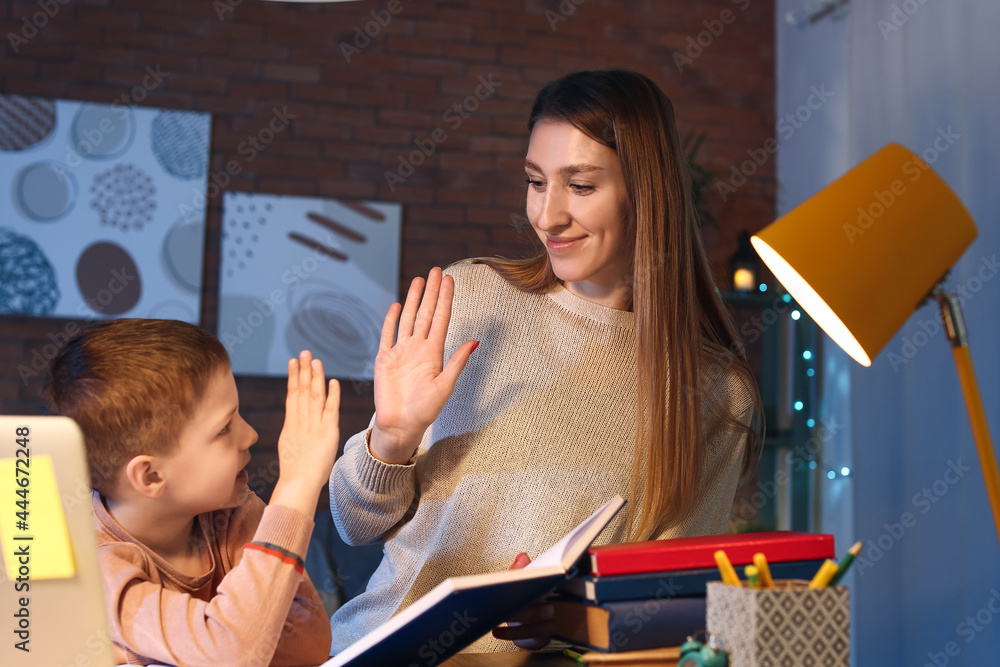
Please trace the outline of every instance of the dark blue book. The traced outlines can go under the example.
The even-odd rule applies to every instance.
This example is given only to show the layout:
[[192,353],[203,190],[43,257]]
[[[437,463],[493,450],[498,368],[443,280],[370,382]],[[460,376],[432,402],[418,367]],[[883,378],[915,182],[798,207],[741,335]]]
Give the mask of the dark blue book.
[[[623,600],[658,599],[677,597],[705,596],[707,581],[719,581],[721,577],[717,568],[698,569],[626,575],[598,576],[589,574],[568,579],[557,587],[557,592],[597,603]],[[773,579],[800,579],[811,580],[824,561],[812,560],[771,563],[769,567]],[[742,567],[737,566],[736,570],[741,579],[745,578]]]
[[609,653],[641,650],[680,645],[690,636],[706,627],[706,598],[702,596],[670,597],[619,601],[594,604],[580,599],[560,598],[553,600],[554,612],[552,636],[578,646]]

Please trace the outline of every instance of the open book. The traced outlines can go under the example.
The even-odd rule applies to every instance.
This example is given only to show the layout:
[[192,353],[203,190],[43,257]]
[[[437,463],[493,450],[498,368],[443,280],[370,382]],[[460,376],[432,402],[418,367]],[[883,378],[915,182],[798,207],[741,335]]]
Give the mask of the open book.
[[448,578],[404,610],[326,662],[322,667],[335,667],[371,665],[436,665],[467,646],[522,609],[545,595],[574,574],[574,565],[625,503],[621,497],[616,496],[525,568],[495,573]]

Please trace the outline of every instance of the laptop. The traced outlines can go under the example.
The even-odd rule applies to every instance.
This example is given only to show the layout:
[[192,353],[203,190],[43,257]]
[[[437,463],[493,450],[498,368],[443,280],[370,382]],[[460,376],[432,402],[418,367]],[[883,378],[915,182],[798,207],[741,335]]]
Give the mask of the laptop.
[[0,518],[0,530],[5,530],[0,566],[0,664],[30,667],[113,667],[114,661],[104,601],[91,508],[89,475],[85,457],[83,434],[70,418],[54,416],[0,416],[0,459],[30,459],[28,464],[1,466],[4,476],[19,467],[28,469],[28,475],[15,474],[14,479],[23,478],[40,485],[45,465],[43,459],[49,456],[68,530],[74,573],[67,578],[33,579],[30,574],[24,582],[8,578],[6,559],[17,559],[17,549],[7,548],[8,544],[26,545],[33,558],[39,554],[30,551],[34,542],[27,539],[38,528],[29,523],[43,499],[32,497],[32,486],[28,486],[28,526],[19,530],[15,518],[25,507],[16,504],[25,497],[16,495],[18,484],[0,483],[0,512],[10,515]]

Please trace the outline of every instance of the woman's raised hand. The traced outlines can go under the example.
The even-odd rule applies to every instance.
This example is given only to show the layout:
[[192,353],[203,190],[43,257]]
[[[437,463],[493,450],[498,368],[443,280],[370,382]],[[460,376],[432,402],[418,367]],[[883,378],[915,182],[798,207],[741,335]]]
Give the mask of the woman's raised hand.
[[[443,276],[440,268],[434,267],[425,281],[419,277],[413,279],[403,307],[396,302],[390,307],[383,324],[379,348],[374,367],[374,393],[376,416],[370,442],[371,454],[383,462],[401,464],[409,461],[417,447],[423,434],[438,416],[452,393],[457,379],[479,341],[466,341],[453,354],[446,366],[443,361],[445,340],[450,319],[454,285],[453,277]],[[394,338],[398,322],[398,334]]]

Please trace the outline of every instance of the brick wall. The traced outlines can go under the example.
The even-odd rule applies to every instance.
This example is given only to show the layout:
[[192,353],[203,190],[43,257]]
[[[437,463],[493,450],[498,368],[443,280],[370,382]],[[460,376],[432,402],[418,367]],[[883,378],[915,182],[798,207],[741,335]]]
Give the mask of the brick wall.
[[[761,167],[746,161],[774,135],[773,2],[744,0],[610,2],[606,0],[377,0],[325,5],[299,5],[257,0],[37,0],[0,3],[0,93],[194,110],[212,113],[211,171],[223,182],[229,161],[239,161],[242,172],[229,178],[226,190],[394,201],[404,204],[401,294],[411,277],[463,257],[487,254],[522,255],[528,246],[511,218],[523,210],[523,158],[527,143],[525,122],[532,99],[542,84],[571,70],[619,66],[639,70],[656,80],[673,100],[681,129],[707,133],[700,162],[733,188],[709,191],[709,207],[720,223],[704,230],[710,253],[721,277],[740,228],[757,230],[772,220],[774,209],[774,163],[769,153]],[[39,413],[40,376],[21,377],[17,370],[78,323],[61,320],[0,316],[0,409],[6,413]],[[254,463],[261,472],[272,460],[283,413],[283,382],[277,379],[238,378],[243,415],[261,432]],[[215,331],[220,237],[221,195],[209,200],[202,324]],[[370,387],[345,384],[342,425],[344,437],[365,427],[372,410]],[[414,172],[392,190],[384,177],[440,127],[447,136]],[[294,116],[289,125],[249,161],[238,147],[266,126],[276,108]],[[482,79],[500,83],[465,117],[444,114],[476,93]],[[744,185],[733,170],[748,176]]]

